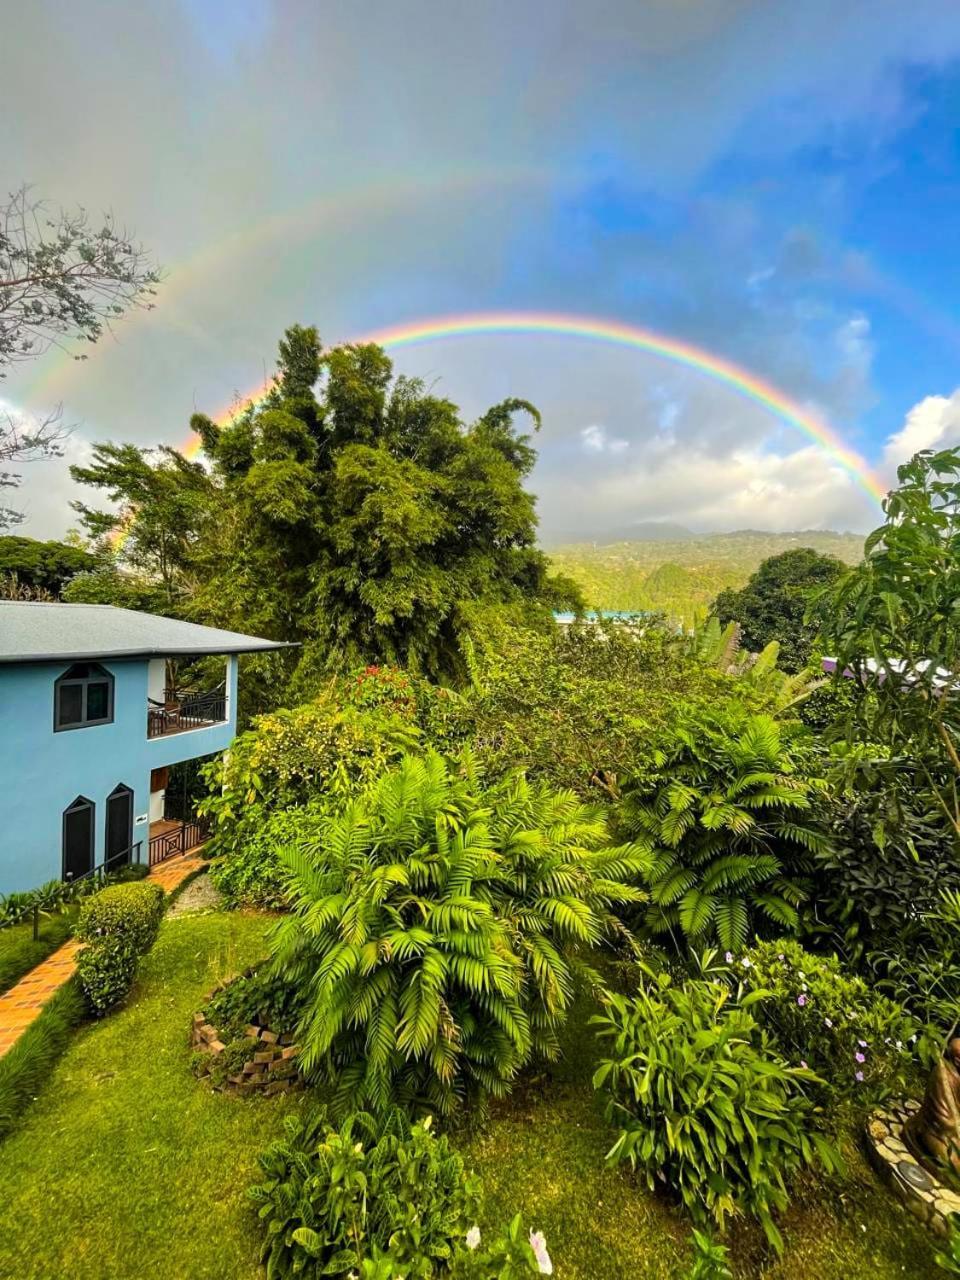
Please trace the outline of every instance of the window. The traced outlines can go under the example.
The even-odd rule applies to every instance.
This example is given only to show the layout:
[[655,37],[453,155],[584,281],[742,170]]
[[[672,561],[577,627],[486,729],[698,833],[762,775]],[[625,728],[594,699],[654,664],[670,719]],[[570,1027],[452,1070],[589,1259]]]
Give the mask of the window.
[[71,667],[55,682],[55,705],[54,730],[58,731],[108,723],[113,721],[114,677],[100,665],[81,663]]

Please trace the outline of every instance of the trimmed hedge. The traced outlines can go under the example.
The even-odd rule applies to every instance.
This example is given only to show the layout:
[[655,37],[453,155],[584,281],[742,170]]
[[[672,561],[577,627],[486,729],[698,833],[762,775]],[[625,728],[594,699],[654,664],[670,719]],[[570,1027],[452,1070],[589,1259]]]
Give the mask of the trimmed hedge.
[[86,944],[77,954],[78,976],[89,1005],[95,1013],[102,1014],[122,1000],[132,986],[141,956],[150,949],[157,935],[164,908],[164,894],[160,886],[145,882],[111,885],[84,901],[75,936]]
[[83,996],[77,983],[72,980],[50,999],[34,1022],[26,1028],[14,1045],[0,1059],[0,1139],[5,1138],[18,1122],[46,1081],[53,1067],[65,1049],[73,1029],[82,1021],[85,1011]]

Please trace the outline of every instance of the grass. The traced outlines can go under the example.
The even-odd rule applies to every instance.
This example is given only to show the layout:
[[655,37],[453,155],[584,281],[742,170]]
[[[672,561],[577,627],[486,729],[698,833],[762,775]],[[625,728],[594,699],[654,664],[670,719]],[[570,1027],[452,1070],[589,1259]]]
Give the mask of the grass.
[[[188,1023],[199,1001],[219,978],[239,971],[263,954],[268,917],[210,912],[166,919],[127,1008],[76,1033],[37,1102],[3,1146],[4,1194],[0,1207],[0,1274],[31,1280],[69,1274],[72,1280],[174,1279],[263,1280],[257,1261],[260,1232],[244,1191],[256,1175],[256,1155],[278,1132],[284,1111],[302,1104],[295,1098],[235,1100],[212,1092],[189,1072]],[[489,1123],[457,1137],[469,1163],[483,1176],[488,1194],[483,1226],[490,1228],[522,1210],[526,1224],[545,1231],[559,1280],[684,1277],[688,1266],[689,1223],[664,1197],[652,1195],[628,1173],[603,1168],[610,1137],[593,1101],[589,1080],[592,1043],[579,1016],[562,1068],[519,1089],[508,1102],[494,1106]],[[852,1144],[846,1179],[825,1185],[813,1177],[803,1183],[783,1224],[788,1253],[779,1264],[765,1252],[759,1232],[741,1227],[731,1237],[737,1280],[919,1280],[935,1274],[930,1241],[879,1186]]]
[[23,976],[53,952],[69,938],[76,920],[78,908],[70,905],[65,911],[46,917],[40,916],[38,940],[33,940],[33,925],[31,921],[0,930],[0,993],[7,991]]
[[75,978],[61,988],[46,1004],[37,1018],[21,1035],[14,1045],[0,1059],[0,1138],[5,1137],[20,1122],[29,1106],[46,1082],[55,1063],[64,1051],[71,1033],[85,1016],[85,1002]]

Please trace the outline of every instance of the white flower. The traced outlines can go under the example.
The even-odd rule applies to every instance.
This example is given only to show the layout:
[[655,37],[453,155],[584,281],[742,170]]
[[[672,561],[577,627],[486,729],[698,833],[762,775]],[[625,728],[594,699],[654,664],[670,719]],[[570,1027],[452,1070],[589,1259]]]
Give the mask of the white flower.
[[479,1246],[481,1235],[479,1227],[475,1224],[467,1233],[465,1239],[466,1247],[473,1252]]
[[746,969],[752,968],[752,963],[748,957],[744,957],[741,962],[742,966]]
[[534,1253],[541,1274],[553,1275],[553,1266],[547,1248],[544,1233],[536,1232],[531,1229],[529,1235],[530,1246]]

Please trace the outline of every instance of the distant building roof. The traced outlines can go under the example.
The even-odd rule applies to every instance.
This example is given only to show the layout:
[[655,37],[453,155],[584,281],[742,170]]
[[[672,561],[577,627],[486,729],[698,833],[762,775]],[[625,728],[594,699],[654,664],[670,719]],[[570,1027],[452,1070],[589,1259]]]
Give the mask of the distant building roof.
[[[588,611],[581,615],[582,620],[589,622],[595,622],[599,619],[604,620],[621,620],[630,621],[650,616],[650,611],[619,611],[603,610],[601,611]],[[555,621],[560,625],[571,625],[577,616],[572,612],[555,612],[553,616]]]
[[106,605],[0,601],[0,663],[91,660],[115,658],[182,656],[240,653],[280,649],[291,646],[284,643],[132,610]]

